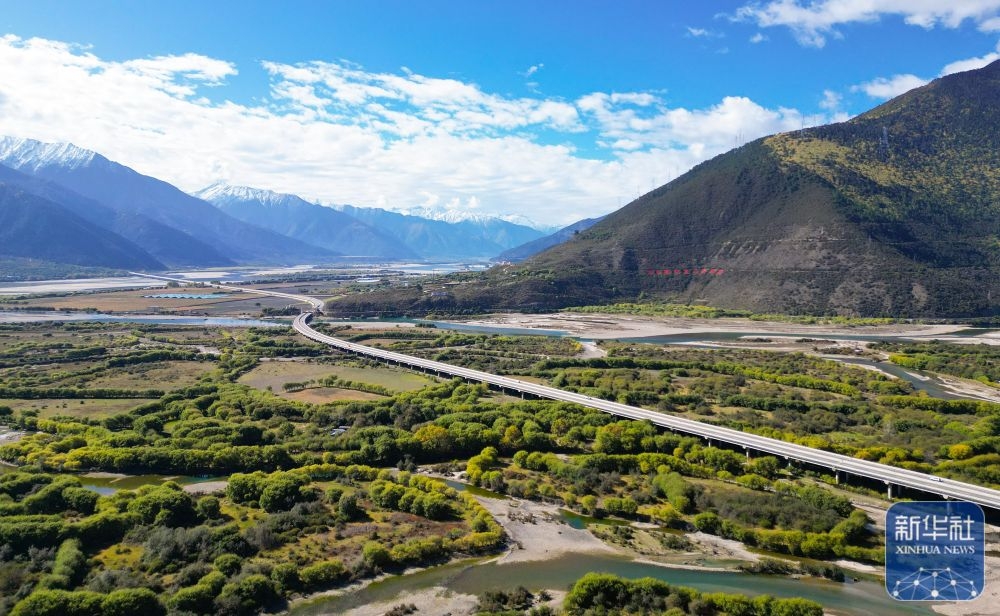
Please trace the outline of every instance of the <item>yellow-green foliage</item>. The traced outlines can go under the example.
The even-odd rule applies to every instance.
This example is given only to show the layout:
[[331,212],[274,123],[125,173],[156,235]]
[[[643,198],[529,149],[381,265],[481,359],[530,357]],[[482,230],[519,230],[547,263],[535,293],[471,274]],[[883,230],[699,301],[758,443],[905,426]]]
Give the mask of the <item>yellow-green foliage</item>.
[[693,305],[662,303],[617,303],[612,305],[571,307],[563,309],[564,312],[598,313],[611,314],[628,314],[654,316],[696,318],[715,318],[749,316],[749,312],[743,311],[727,310],[701,305]]
[[469,479],[474,485],[479,485],[482,481],[484,474],[499,466],[498,452],[495,447],[485,447],[480,454],[469,459],[466,471]]

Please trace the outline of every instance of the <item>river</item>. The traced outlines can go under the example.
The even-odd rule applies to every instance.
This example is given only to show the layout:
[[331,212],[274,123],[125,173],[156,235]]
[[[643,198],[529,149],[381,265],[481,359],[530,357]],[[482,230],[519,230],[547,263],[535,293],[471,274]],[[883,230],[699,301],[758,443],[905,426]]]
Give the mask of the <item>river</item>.
[[[542,561],[527,561],[499,564],[492,560],[472,559],[430,568],[416,573],[391,577],[339,596],[321,596],[295,606],[289,613],[295,616],[315,616],[340,613],[353,608],[380,602],[406,601],[406,595],[436,587],[442,587],[454,593],[477,595],[490,590],[510,590],[520,585],[532,590],[565,590],[581,577],[589,572],[608,573],[631,579],[651,577],[673,584],[690,587],[706,592],[722,592],[754,595],[767,594],[778,597],[801,597],[820,602],[828,612],[854,616],[934,613],[924,604],[901,603],[890,598],[880,583],[866,580],[839,582],[815,578],[795,579],[783,576],[752,574],[721,570],[713,571],[672,568],[635,560],[625,555],[573,553]],[[507,496],[446,479],[448,486],[488,498],[508,498]],[[598,521],[566,511],[560,511],[563,521],[577,528]]]
[[[726,348],[720,345],[739,341],[748,337],[775,339],[787,338],[793,340],[807,339],[832,343],[838,340],[862,342],[900,342],[913,341],[909,338],[890,335],[852,334],[848,333],[826,334],[787,334],[761,331],[725,332],[696,332],[647,337],[620,338],[616,341],[663,345],[682,345],[689,348],[713,349]],[[863,358],[824,356],[824,358],[843,363],[874,368],[910,383],[916,391],[922,391],[933,397],[941,399],[988,399],[955,392],[935,374],[901,367],[892,363]],[[432,324],[438,328],[463,332],[508,335],[534,335],[580,339],[563,330],[536,329],[481,325],[436,321],[415,321]],[[952,337],[972,338],[986,334],[996,334],[1000,329],[971,328],[948,335]]]
[[[563,590],[588,572],[610,573],[628,578],[652,577],[673,584],[687,586],[706,592],[724,592],[754,595],[769,594],[778,597],[802,597],[819,602],[831,613],[855,616],[901,614],[932,614],[925,604],[902,603],[892,600],[879,583],[863,580],[840,583],[815,578],[795,579],[786,577],[733,572],[678,569],[635,561],[625,556],[581,553],[565,555],[549,560],[500,564],[482,559],[472,559],[430,568],[413,574],[394,576],[340,596],[322,596],[298,605],[289,613],[298,616],[337,614],[351,608],[397,598],[405,600],[405,594],[440,586],[457,593],[477,595],[489,590],[511,589],[521,585],[534,591],[543,589]],[[122,489],[130,489],[172,481],[185,485],[223,479],[219,477],[169,476],[155,474],[139,475],[90,474],[78,476],[85,487],[106,496]],[[505,496],[449,480],[448,485],[490,498]],[[571,526],[580,527],[594,520],[565,511],[562,519]],[[0,465],[0,473],[14,471],[14,467]]]
[[315,616],[342,613],[349,609],[378,602],[398,600],[405,603],[407,594],[439,586],[456,593],[478,595],[489,590],[510,590],[520,585],[534,591],[543,589],[564,590],[583,575],[592,572],[613,574],[632,579],[652,577],[672,584],[691,587],[706,592],[722,592],[752,595],[768,594],[778,597],[800,597],[820,602],[829,613],[858,616],[912,615],[933,613],[926,604],[903,603],[891,599],[880,583],[865,581],[839,583],[815,578],[799,579],[724,571],[703,571],[671,568],[634,561],[624,556],[589,554],[570,554],[549,560],[499,564],[477,560],[453,563],[402,576],[394,576],[341,596],[316,598],[295,606],[289,613],[294,616]]
[[[227,477],[210,477],[151,474],[133,475],[113,473],[87,473],[74,475],[80,480],[83,487],[105,496],[110,495],[120,490],[134,490],[146,485],[159,485],[172,480],[180,485],[188,485],[223,480]],[[8,463],[0,463],[0,474],[16,472],[18,467]]]
[[0,323],[27,323],[59,321],[113,323],[139,323],[163,325],[180,325],[210,327],[290,327],[290,321],[249,319],[226,317],[198,317],[159,315],[134,315],[128,316],[81,312],[46,312],[24,311],[0,311]]

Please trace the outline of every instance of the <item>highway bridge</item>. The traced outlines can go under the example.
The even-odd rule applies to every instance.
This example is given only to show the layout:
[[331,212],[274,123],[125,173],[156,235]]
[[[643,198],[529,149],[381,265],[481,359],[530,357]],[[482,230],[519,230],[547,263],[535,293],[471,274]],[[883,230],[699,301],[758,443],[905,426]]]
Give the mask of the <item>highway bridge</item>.
[[[711,444],[721,443],[750,452],[759,452],[828,469],[839,477],[844,473],[883,482],[890,498],[894,496],[893,486],[911,488],[946,498],[971,502],[1000,511],[1000,491],[940,477],[825,451],[723,427],[593,397],[548,386],[462,367],[350,342],[318,332],[309,325],[314,312],[305,312],[296,317],[292,327],[299,333],[313,340],[349,352],[444,376],[457,377],[470,381],[485,383],[506,391],[578,404],[624,418],[643,421],[678,432],[704,438]],[[305,296],[219,284],[213,286],[284,298],[307,304],[315,311],[321,310],[322,300]],[[180,279],[145,275],[158,279],[190,282]]]

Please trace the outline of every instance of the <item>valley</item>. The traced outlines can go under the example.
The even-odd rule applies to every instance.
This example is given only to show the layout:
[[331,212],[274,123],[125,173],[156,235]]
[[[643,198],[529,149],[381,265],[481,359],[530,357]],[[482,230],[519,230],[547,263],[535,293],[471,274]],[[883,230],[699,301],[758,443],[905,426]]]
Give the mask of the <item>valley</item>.
[[[275,480],[291,472],[299,486],[355,492],[370,530],[386,518],[381,492],[391,481],[413,486],[406,471],[448,475],[520,499],[568,508],[583,514],[595,536],[626,556],[614,570],[678,580],[672,569],[628,569],[630,559],[719,568],[749,567],[763,556],[733,552],[719,561],[717,544],[675,538],[695,531],[741,543],[808,572],[826,557],[851,570],[879,564],[877,534],[843,545],[829,544],[822,531],[853,516],[801,528],[779,515],[762,530],[760,512],[793,494],[856,511],[852,502],[878,502],[879,485],[853,482],[844,493],[831,475],[808,465],[784,468],[765,455],[749,463],[738,453],[561,402],[527,401],[499,392],[335,355],[296,336],[278,319],[274,327],[234,329],[134,323],[104,324],[83,321],[0,325],[0,338],[11,359],[22,356],[51,369],[27,371],[16,362],[1,373],[8,424],[28,435],[0,447],[4,460],[44,474],[73,470],[229,477],[259,469]],[[448,323],[322,320],[316,327],[346,339],[568,389],[599,399],[628,401],[675,415],[789,439],[867,459],[945,474],[958,480],[993,485],[990,457],[977,456],[992,412],[988,403],[924,404],[908,382],[817,356],[839,350],[853,356],[855,348],[889,358],[916,351],[981,361],[977,336],[990,341],[991,331],[976,331],[960,345],[935,339],[961,337],[961,327],[912,324],[845,326],[724,320],[666,319],[561,313],[478,320],[474,327],[496,327],[495,332],[447,331]],[[403,574],[401,581],[433,580],[439,557],[403,557],[401,538],[376,530],[390,551],[389,561],[366,561],[346,547],[318,553],[319,528],[306,527],[279,540],[288,547],[261,548],[271,569],[291,555],[302,570],[328,562],[333,575],[315,589],[334,587],[384,571]],[[685,333],[692,340],[721,330],[750,335],[707,349],[689,345],[650,345],[635,341],[633,333]],[[502,334],[503,329],[575,325],[603,350],[603,357],[579,358],[582,346],[571,337]],[[278,512],[241,506],[229,480],[203,499],[218,499],[231,524],[242,527],[237,512],[263,524]],[[349,590],[338,603],[309,600],[310,610],[338,610],[354,601],[390,609],[407,594],[386,594],[381,604],[365,590]],[[457,595],[481,602],[488,585],[433,584],[412,596],[433,611],[446,588],[466,588]],[[858,614],[838,597],[838,582],[812,597],[833,613]],[[63,296],[83,303],[164,293],[159,289]],[[65,363],[66,344],[109,351]],[[508,523],[509,512],[497,517],[513,548],[527,536]],[[148,582],[185,597],[190,591],[150,577],[155,571],[142,566]],[[312,586],[284,587],[270,581],[278,595],[293,599]],[[712,590],[714,577],[686,574],[684,583]],[[224,301],[212,309],[235,318],[246,308]],[[123,534],[115,551],[149,550]],[[809,342],[771,345],[761,339],[764,334]],[[793,589],[762,579],[766,591],[780,595]],[[302,286],[269,283],[261,288],[296,293]],[[180,287],[170,290],[181,296],[221,293]],[[346,538],[354,523],[325,521]],[[323,513],[304,495],[302,512]],[[435,565],[424,574],[410,574],[412,564]],[[264,452],[287,468],[276,475]],[[169,452],[177,446],[190,448],[186,459]],[[221,300],[181,298],[177,301],[216,304]],[[310,289],[324,289],[331,281],[311,280]],[[126,435],[142,448],[120,448]],[[453,559],[471,553],[455,544]],[[494,518],[500,511],[477,496]],[[402,477],[375,469],[396,466]],[[606,518],[631,530],[601,525]],[[177,528],[198,528],[196,517]],[[57,434],[80,434],[72,444]],[[541,532],[569,533],[543,524]],[[125,498],[126,489],[100,498]],[[727,361],[744,368],[720,370]],[[547,593],[566,583],[553,580]],[[584,558],[579,566],[600,567]]]
[[142,5],[40,0],[5,8],[0,61],[0,616],[410,616],[824,616],[996,614],[1000,590],[1000,49],[1000,0],[924,3],[776,0],[709,7],[696,3],[392,3],[384,4],[173,3]]

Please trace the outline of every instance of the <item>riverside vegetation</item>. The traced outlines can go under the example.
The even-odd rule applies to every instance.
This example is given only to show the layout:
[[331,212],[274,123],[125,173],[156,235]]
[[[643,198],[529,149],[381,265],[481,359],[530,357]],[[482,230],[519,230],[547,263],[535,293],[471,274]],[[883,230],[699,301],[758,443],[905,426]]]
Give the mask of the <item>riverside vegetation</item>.
[[[352,378],[303,378],[288,369],[286,386],[257,389],[240,382],[273,358],[314,375],[318,367],[384,370],[338,354],[281,329],[226,330],[70,323],[0,327],[0,421],[28,434],[0,448],[0,460],[19,466],[0,477],[0,614],[247,613],[281,609],[291,598],[379,574],[502,549],[504,532],[474,498],[413,471],[419,466],[465,472],[470,482],[498,492],[560,504],[589,515],[653,522],[640,541],[623,535],[618,541],[648,555],[687,549],[677,531],[700,530],[794,558],[882,561],[882,541],[843,494],[822,485],[833,478],[722,448],[567,403],[511,398],[459,380],[439,381],[405,392],[383,376],[367,387]],[[913,395],[907,384],[867,371],[803,355],[748,351],[711,351],[606,343],[607,358],[578,360],[579,344],[566,339],[455,334],[432,329],[356,330],[324,326],[349,339],[526,378],[881,461],[991,484],[997,483],[1000,406],[973,402],[941,402]],[[632,582],[601,577],[579,581],[562,606],[567,613],[639,613],[820,614],[816,603],[704,594],[647,581]],[[192,494],[172,482],[102,495],[85,488],[78,472],[229,476],[226,487],[213,494]],[[348,392],[309,404],[289,398],[306,389]],[[833,567],[816,572],[838,577]]]

